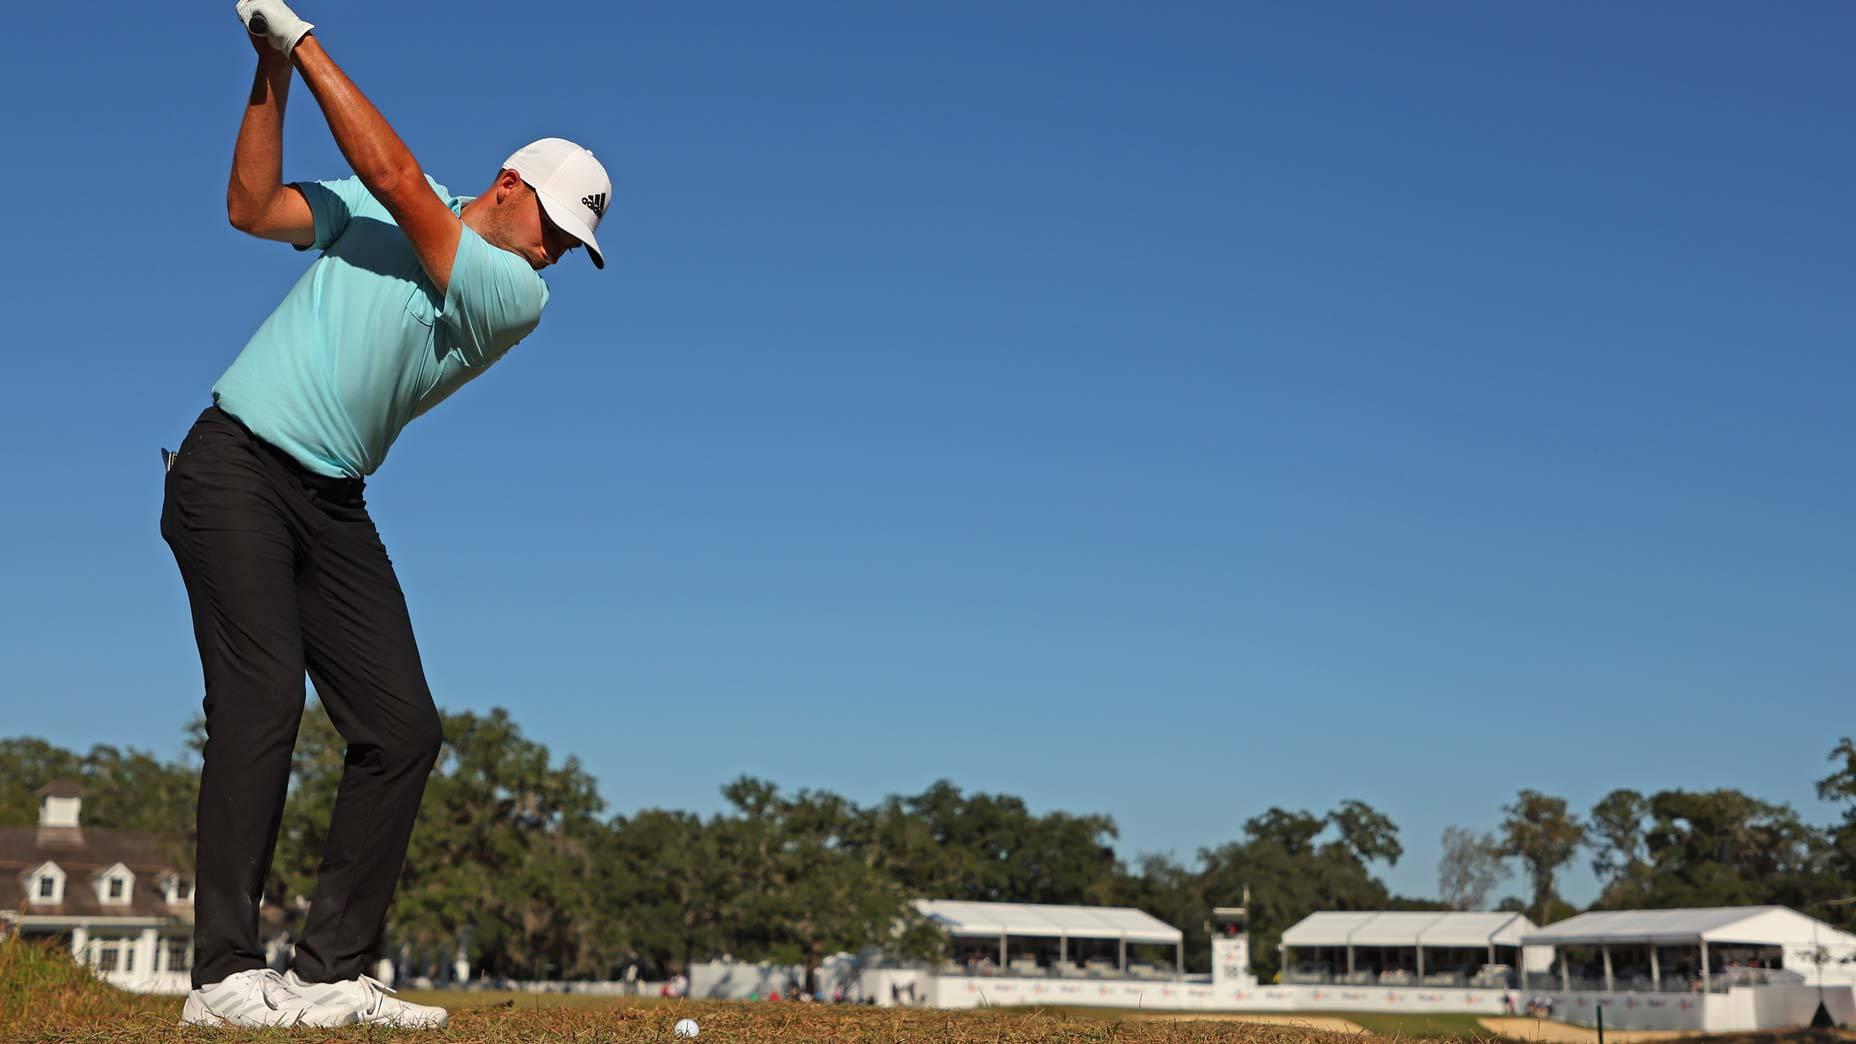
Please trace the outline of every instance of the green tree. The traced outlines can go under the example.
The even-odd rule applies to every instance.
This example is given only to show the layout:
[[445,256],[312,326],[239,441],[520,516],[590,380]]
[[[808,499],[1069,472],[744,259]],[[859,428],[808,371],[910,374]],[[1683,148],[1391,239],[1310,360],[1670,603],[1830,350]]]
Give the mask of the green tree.
[[804,963],[807,993],[816,991],[816,970],[822,958],[833,952],[889,943],[895,926],[909,918],[908,893],[875,865],[877,854],[869,841],[875,833],[868,816],[834,793],[804,790],[789,798],[765,781],[743,776],[722,789],[725,797],[741,813],[736,838],[741,864],[749,868],[747,887],[729,900],[739,930],[758,935],[777,957],[791,955]]
[[593,889],[603,826],[596,818],[603,806],[592,779],[571,756],[557,767],[545,746],[524,737],[506,711],[498,707],[485,716],[468,713],[444,714],[445,743],[428,785],[387,927],[390,937],[442,952],[468,929],[474,957],[493,973],[537,977],[591,975],[611,966],[614,942],[600,932]]
[[1507,816],[1501,824],[1501,851],[1504,856],[1519,858],[1524,865],[1532,890],[1537,923],[1548,923],[1552,902],[1558,898],[1553,884],[1557,870],[1570,860],[1584,838],[1584,830],[1577,818],[1569,813],[1566,800],[1523,788],[1514,803],[1503,808]]
[[943,779],[916,796],[891,796],[874,810],[875,820],[869,843],[876,847],[875,863],[912,895],[948,899],[1053,903],[1104,903],[1113,894],[1120,867],[1111,844],[1117,833],[1111,817],[1056,812],[1041,816],[1032,814],[1018,797],[978,793],[968,796]]
[[82,775],[79,755],[35,737],[18,737],[0,740],[0,826],[31,826],[37,823],[39,814],[38,790],[50,783],[62,779],[77,781]]
[[1839,893],[1839,885],[1824,868],[1827,843],[1822,833],[1805,824],[1788,805],[1767,803],[1730,788],[1704,792],[1662,791],[1648,798],[1649,824],[1644,835],[1648,868],[1641,897],[1642,904],[1657,907],[1721,906],[1778,903],[1802,908]]
[[1593,852],[1591,867],[1601,882],[1602,892],[1594,906],[1603,909],[1623,909],[1645,906],[1651,868],[1647,860],[1645,834],[1650,805],[1648,799],[1635,790],[1620,788],[1610,792],[1591,809],[1586,842]]
[[644,954],[655,967],[687,967],[698,957],[721,952],[730,946],[724,934],[726,904],[746,888],[744,869],[734,861],[741,847],[730,835],[736,825],[717,817],[706,824],[699,816],[683,811],[645,810],[628,819],[615,819],[606,832],[596,887],[604,919],[614,927],[612,945]]
[[1397,828],[1390,819],[1361,801],[1347,800],[1329,814],[1328,819],[1338,833],[1340,843],[1355,854],[1362,863],[1381,861],[1393,866],[1404,852],[1397,838]]
[[[1823,801],[1841,803],[1843,814],[1841,822],[1832,829],[1824,840],[1823,871],[1847,893],[1856,878],[1856,741],[1844,736],[1828,756],[1835,768],[1831,774],[1817,782],[1817,795]],[[1815,913],[1829,917],[1845,927],[1856,927],[1856,905],[1840,905],[1820,908]]]
[[[1227,904],[1250,888],[1249,931],[1253,967],[1266,979],[1280,969],[1278,943],[1283,930],[1317,909],[1380,909],[1391,901],[1384,884],[1371,874],[1369,858],[1392,864],[1401,850],[1391,821],[1360,802],[1347,802],[1328,816],[1274,808],[1245,822],[1243,840],[1199,851],[1198,894]],[[1335,836],[1324,843],[1321,838],[1332,829]]]

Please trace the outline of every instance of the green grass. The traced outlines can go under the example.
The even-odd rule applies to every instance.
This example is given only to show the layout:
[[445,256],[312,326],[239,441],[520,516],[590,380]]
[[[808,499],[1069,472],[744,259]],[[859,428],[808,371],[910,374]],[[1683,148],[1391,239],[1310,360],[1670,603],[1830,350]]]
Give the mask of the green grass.
[[1479,1016],[1465,1013],[1410,1014],[1400,1013],[1362,1013],[1337,1011],[1320,1013],[1346,1018],[1373,1033],[1394,1037],[1457,1040],[1489,1040],[1495,1036],[1479,1023]]
[[[1042,1009],[1060,1012],[1075,1018],[1102,1020],[1137,1019],[1176,1014],[1183,1018],[1203,1018],[1231,1014],[1288,1020],[1319,1017],[1344,1019],[1359,1025],[1373,1035],[1412,1040],[1488,1041],[1499,1039],[1479,1023],[1477,1015],[1463,1013],[1421,1014],[1386,1013],[1365,1013],[1335,1010],[1219,1012],[1188,1011],[1170,1012],[1160,1009],[1106,1008],[1082,1006]],[[1311,1033],[1311,1037],[1326,1036]]]

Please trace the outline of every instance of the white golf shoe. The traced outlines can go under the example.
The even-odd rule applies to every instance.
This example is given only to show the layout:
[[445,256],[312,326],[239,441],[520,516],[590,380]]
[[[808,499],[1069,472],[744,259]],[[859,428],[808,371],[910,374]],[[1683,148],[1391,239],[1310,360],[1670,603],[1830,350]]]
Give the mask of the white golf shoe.
[[287,986],[282,975],[272,969],[264,968],[235,973],[216,983],[190,991],[183,1006],[179,1024],[200,1026],[279,1027],[328,1027],[351,1024],[359,1020],[353,1009],[345,1005],[321,1003],[298,994]]
[[359,1023],[408,1028],[442,1028],[448,1024],[448,1012],[443,1008],[400,1000],[393,996],[394,989],[365,974],[354,979],[328,983],[310,983],[303,980],[292,970],[285,977],[285,983],[291,991],[320,1005],[333,1007],[339,1005],[352,1012]]

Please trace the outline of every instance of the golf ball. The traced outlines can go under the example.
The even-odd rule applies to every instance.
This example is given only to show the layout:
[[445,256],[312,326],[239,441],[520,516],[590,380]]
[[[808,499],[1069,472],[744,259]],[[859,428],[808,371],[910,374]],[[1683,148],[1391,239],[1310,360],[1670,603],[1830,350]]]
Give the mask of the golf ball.
[[699,1033],[698,1023],[692,1019],[685,1018],[678,1021],[673,1028],[674,1035],[681,1038],[696,1038]]

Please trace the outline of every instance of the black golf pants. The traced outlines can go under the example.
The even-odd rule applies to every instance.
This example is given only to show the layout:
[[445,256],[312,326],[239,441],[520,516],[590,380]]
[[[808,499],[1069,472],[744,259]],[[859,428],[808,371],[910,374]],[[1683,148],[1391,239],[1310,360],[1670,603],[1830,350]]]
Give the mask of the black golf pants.
[[426,783],[442,740],[440,720],[424,676],[402,590],[364,501],[361,480],[330,479],[307,471],[215,406],[206,409],[184,440],[166,479],[160,530],[175,556],[188,596],[204,677],[205,743],[198,810],[194,987],[266,965],[259,935],[259,903],[279,830],[308,675],[346,744],[345,764],[304,931],[296,946],[294,969],[310,982],[352,979],[363,972],[376,949]]

